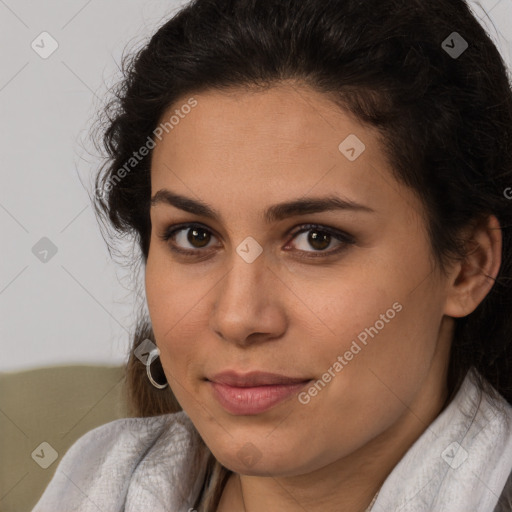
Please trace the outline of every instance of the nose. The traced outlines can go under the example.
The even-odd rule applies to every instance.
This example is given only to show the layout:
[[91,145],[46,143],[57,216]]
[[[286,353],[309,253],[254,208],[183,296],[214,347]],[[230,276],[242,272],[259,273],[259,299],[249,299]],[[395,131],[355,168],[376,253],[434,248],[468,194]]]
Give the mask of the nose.
[[274,270],[269,267],[263,253],[254,261],[249,263],[235,254],[231,268],[215,289],[215,297],[210,318],[210,328],[223,340],[244,347],[282,337],[287,328],[287,320],[285,311],[283,294],[288,293],[286,286],[281,283]]

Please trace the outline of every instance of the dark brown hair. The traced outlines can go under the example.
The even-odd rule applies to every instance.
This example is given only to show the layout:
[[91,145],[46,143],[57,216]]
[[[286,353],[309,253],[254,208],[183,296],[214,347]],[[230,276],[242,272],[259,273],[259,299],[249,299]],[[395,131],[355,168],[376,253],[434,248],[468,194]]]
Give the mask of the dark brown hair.
[[[462,229],[492,214],[499,219],[503,237],[502,265],[491,291],[473,313],[457,320],[449,367],[448,385],[451,400],[471,367],[478,369],[482,390],[488,381],[508,402],[512,404],[512,327],[510,279],[512,262],[511,232],[512,204],[503,193],[512,183],[512,95],[507,70],[499,52],[463,0],[193,0],[162,26],[143,49],[123,59],[123,79],[116,88],[102,119],[103,144],[108,160],[96,177],[95,209],[110,237],[133,235],[139,250],[137,257],[144,265],[148,255],[151,227],[149,213],[151,152],[130,168],[125,167],[134,152],[145,145],[170,107],[192,95],[205,90],[235,88],[267,88],[285,80],[317,90],[363,122],[378,129],[396,179],[413,189],[422,200],[434,258],[441,272],[452,258],[464,258],[466,249],[460,235]],[[147,380],[145,368],[131,352],[127,365],[128,396],[134,416],[150,416],[177,411],[180,407],[169,389],[157,391]],[[203,495],[195,505],[203,510],[214,511],[229,471],[214,460],[212,454]],[[133,350],[146,338],[155,341],[147,315],[141,312],[135,327]],[[466,41],[469,47],[459,55],[450,54],[455,38]],[[119,179],[122,166],[128,171]]]

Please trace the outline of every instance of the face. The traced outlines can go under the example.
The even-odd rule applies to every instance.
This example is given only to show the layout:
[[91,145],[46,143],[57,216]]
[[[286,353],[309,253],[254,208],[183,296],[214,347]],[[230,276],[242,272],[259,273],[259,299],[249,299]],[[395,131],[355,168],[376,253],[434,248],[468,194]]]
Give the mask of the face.
[[[152,203],[151,210],[152,231],[145,276],[148,306],[161,361],[172,391],[217,459],[231,470],[245,474],[299,475],[324,467],[357,451],[395,426],[417,399],[431,392],[446,361],[447,341],[439,338],[446,289],[434,269],[421,204],[412,191],[393,179],[376,131],[359,123],[320,94],[309,89],[282,84],[264,92],[207,92],[195,95],[195,106],[166,132],[154,150],[151,173]],[[187,97],[163,115],[164,122],[187,101]],[[252,372],[268,372],[282,377],[271,377]]]

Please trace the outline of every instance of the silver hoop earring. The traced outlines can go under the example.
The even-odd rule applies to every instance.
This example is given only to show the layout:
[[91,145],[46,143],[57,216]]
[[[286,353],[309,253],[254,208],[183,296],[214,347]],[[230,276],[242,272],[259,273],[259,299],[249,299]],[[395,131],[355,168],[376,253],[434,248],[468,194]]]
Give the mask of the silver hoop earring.
[[[153,386],[159,389],[164,389],[169,385],[166,379],[161,362],[159,359],[160,352],[157,346],[149,354],[147,359],[146,364],[147,375],[149,380]],[[153,378],[151,366],[152,363],[154,363],[154,369],[156,378],[157,379]]]

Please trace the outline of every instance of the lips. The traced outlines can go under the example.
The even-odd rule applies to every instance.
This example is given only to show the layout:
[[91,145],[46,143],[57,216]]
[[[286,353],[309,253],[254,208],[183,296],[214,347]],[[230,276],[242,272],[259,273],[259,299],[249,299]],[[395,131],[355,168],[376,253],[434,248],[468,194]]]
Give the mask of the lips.
[[251,387],[277,385],[290,385],[302,383],[311,380],[310,378],[298,378],[272,373],[255,371],[244,374],[241,374],[234,371],[224,371],[213,376],[207,380],[221,384],[223,384],[234,387]]
[[253,415],[260,414],[276,406],[301,390],[306,385],[313,379],[299,378],[265,372],[252,372],[245,374],[240,374],[233,371],[225,371],[206,379],[215,398],[226,411],[234,415]]

